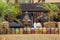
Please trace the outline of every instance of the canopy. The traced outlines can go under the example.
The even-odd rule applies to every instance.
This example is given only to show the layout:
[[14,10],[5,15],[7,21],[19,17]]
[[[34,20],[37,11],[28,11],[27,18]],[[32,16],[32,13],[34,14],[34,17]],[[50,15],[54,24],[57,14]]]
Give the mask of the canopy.
[[41,5],[36,3],[37,4],[31,4],[33,3],[29,4],[25,3],[26,4],[20,4],[22,11],[27,11],[34,12],[38,11],[36,12],[44,11],[48,11],[43,8],[39,6]]

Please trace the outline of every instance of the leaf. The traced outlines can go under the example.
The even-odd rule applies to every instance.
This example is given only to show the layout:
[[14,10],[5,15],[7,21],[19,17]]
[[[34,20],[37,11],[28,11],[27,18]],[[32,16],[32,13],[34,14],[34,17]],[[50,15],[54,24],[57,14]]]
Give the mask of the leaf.
[[1,3],[0,8],[0,13],[2,17],[5,17],[5,15],[9,14],[13,17],[16,17],[17,14],[21,13],[21,9],[18,7],[20,7],[19,4],[18,4],[6,3],[2,1],[0,1],[0,5]]

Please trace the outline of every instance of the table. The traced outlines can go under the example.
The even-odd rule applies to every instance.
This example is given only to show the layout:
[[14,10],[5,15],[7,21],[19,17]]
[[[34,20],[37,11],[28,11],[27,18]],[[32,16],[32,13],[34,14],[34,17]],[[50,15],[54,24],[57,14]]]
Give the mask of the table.
[[4,38],[2,40],[60,40],[60,34],[7,34],[5,35],[0,35],[0,39],[1,40],[1,38]]

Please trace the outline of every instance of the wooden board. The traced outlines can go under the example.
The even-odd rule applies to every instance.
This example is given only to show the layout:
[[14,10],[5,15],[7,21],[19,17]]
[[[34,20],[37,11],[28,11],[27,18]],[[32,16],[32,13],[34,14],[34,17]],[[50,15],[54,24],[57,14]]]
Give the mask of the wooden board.
[[60,40],[60,34],[15,34],[9,35],[11,34],[7,35],[9,34],[5,35],[0,35],[0,40]]

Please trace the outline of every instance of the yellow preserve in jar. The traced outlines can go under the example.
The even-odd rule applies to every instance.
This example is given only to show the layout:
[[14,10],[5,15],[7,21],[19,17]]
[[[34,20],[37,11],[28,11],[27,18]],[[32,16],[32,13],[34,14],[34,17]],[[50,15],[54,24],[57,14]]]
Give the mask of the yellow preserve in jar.
[[29,28],[27,28],[27,33],[30,34],[31,33],[31,29]]
[[16,32],[16,34],[19,34],[19,29],[17,27]]
[[46,28],[43,28],[43,34],[46,34],[47,31]]
[[42,34],[43,31],[42,28],[39,28],[38,31],[39,34]]
[[38,28],[35,28],[35,34],[38,34]]
[[23,34],[23,28],[20,28],[20,34]]

